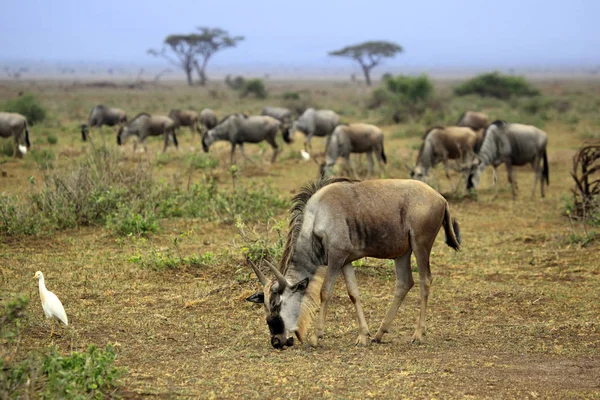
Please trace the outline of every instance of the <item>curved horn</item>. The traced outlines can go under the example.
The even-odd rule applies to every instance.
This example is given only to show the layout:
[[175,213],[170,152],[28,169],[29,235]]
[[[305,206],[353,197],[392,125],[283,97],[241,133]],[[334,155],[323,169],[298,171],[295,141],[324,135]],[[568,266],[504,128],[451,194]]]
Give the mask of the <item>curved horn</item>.
[[260,282],[263,286],[265,286],[267,282],[267,280],[265,276],[255,264],[249,259],[248,261],[250,262],[251,266],[258,278]]
[[278,282],[279,282],[280,288],[282,291],[285,287],[289,287],[291,286],[287,280],[281,272],[271,263],[267,260],[264,260],[267,264],[273,273],[276,277]]

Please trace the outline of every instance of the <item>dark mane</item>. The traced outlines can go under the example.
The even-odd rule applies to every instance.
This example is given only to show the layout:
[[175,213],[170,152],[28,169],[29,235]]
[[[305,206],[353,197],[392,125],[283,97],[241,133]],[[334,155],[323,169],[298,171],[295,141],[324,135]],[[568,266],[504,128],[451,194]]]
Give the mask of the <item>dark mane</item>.
[[235,115],[238,115],[238,113],[231,113],[233,114],[229,114],[223,117],[216,123],[215,127],[223,123],[229,118]]
[[478,154],[486,138],[488,130],[490,126],[494,125],[498,127],[503,127],[507,124],[506,121],[500,120],[496,120],[486,127],[483,130],[481,141],[477,142],[474,148],[474,153]]
[[150,114],[145,112],[142,112],[138,114],[130,121],[132,122],[136,120],[138,118],[142,116],[152,117],[151,116]]
[[496,120],[489,125],[496,125],[498,127],[502,127],[506,125],[507,123],[506,121],[502,120]]
[[[304,217],[304,210],[307,203],[316,192],[322,188],[331,184],[341,182],[350,183],[354,183],[359,181],[346,178],[337,177],[339,178],[319,179],[318,181],[308,183],[301,188],[299,192],[293,197],[290,212],[291,216],[289,224],[289,230],[281,261],[279,265],[279,269],[284,275],[289,265],[294,251],[295,245],[301,229]],[[322,248],[319,253],[323,253],[321,242],[314,244]]]

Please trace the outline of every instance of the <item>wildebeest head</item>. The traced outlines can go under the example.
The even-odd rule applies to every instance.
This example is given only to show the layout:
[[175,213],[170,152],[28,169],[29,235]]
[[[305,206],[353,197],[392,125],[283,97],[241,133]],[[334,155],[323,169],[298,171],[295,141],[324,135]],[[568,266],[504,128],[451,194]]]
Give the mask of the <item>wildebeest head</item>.
[[470,167],[469,174],[467,180],[467,190],[477,189],[480,181],[481,171],[480,169],[481,161],[478,157],[475,157]]
[[213,139],[214,134],[213,130],[209,130],[209,131],[205,133],[202,137],[202,147],[204,151],[204,152],[208,152],[209,150],[210,145],[214,142],[214,137]]
[[130,131],[127,126],[120,126],[117,133],[117,143],[118,145],[122,145],[127,137],[131,135]]
[[[300,328],[300,317],[304,307],[303,303],[307,294],[309,286],[309,277],[304,278],[295,283],[290,283],[276,267],[267,262],[271,270],[276,278],[269,281],[261,271],[251,262],[251,265],[264,288],[264,292],[258,292],[248,297],[246,300],[251,302],[263,304],[266,314],[266,321],[270,331],[271,339],[271,345],[278,349],[282,349],[286,346],[292,346],[294,343],[294,333],[302,342],[305,328]],[[315,296],[314,293],[307,297]]]
[[410,170],[410,178],[424,182],[427,176],[427,170],[420,165],[417,165],[415,168]]

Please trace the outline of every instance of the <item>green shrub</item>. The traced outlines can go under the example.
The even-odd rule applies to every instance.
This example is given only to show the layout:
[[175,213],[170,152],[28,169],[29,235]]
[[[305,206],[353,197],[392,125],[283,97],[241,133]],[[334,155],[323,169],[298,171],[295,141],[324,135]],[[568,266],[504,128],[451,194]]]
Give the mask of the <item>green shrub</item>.
[[479,75],[461,84],[454,89],[454,93],[459,96],[476,94],[482,97],[492,97],[505,100],[512,97],[525,96],[535,96],[541,94],[538,90],[532,87],[523,77],[502,75],[497,72],[490,73]]
[[125,205],[121,205],[118,212],[108,217],[106,226],[115,233],[121,236],[136,235],[147,235],[156,232],[158,229],[158,223],[155,216],[150,212],[135,212]]
[[427,100],[433,95],[433,86],[429,78],[425,75],[421,75],[417,77],[405,76],[400,75],[395,77],[389,77],[384,80],[385,87],[392,93],[398,97],[401,103],[409,103],[409,104]]
[[58,137],[55,135],[51,134],[47,136],[47,140],[48,144],[53,145],[57,144],[58,142]]
[[53,162],[56,157],[52,151],[45,149],[37,150],[39,149],[33,149],[30,154],[31,154],[31,158],[35,161],[38,166],[43,169],[48,169],[53,167]]
[[29,93],[26,93],[16,98],[8,101],[2,106],[2,110],[8,112],[13,112],[21,114],[27,118],[28,124],[33,125],[42,121],[46,118],[47,112],[34,95]]
[[233,90],[240,90],[244,87],[245,83],[245,79],[241,76],[238,76],[233,79],[231,79],[231,75],[227,75],[225,81],[228,87],[229,87]]
[[292,91],[287,91],[283,93],[282,98],[285,100],[300,100],[300,95],[298,92]]
[[219,160],[212,157],[208,154],[190,154],[187,159],[187,162],[190,167],[194,169],[204,170],[207,169],[213,169],[219,166]]
[[263,99],[267,97],[267,92],[263,80],[259,78],[246,80],[240,92],[240,97],[245,97],[251,94],[258,98]]
[[73,399],[114,397],[116,390],[120,387],[119,379],[125,371],[114,366],[116,355],[113,347],[108,344],[104,350],[97,349],[94,345],[90,345],[85,353],[75,352],[68,356],[61,356],[54,348],[43,359],[43,371],[46,376],[46,385],[43,394],[43,398],[66,398]]

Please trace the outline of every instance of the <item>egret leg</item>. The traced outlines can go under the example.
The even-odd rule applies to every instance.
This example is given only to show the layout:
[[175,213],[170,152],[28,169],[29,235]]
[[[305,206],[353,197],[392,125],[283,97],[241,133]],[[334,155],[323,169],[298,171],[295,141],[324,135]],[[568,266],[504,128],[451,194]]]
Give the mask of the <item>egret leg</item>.
[[51,318],[51,329],[50,338],[52,338],[54,331],[54,318]]

